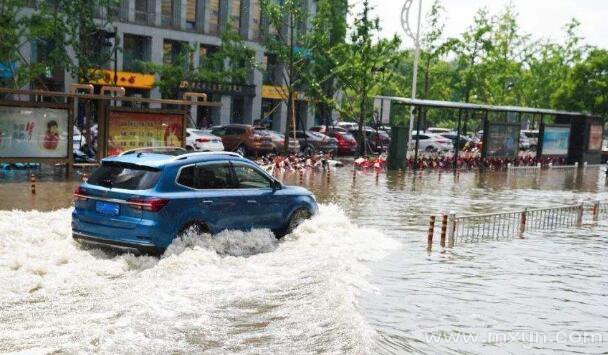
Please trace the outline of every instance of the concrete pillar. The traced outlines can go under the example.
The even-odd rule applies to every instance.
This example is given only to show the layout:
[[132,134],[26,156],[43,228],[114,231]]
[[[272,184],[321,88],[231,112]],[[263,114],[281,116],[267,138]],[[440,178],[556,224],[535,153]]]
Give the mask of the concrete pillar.
[[130,22],[134,22],[135,20],[135,0],[123,0],[124,9],[123,11],[127,10],[126,11],[126,13],[122,14],[121,13],[121,18],[125,18]]
[[273,113],[273,118],[272,129],[275,131],[279,132],[284,133],[286,128],[287,114],[287,105],[285,101],[281,101],[279,108]]
[[187,7],[186,0],[174,0],[173,4],[174,8],[173,10],[174,14],[174,21],[175,27],[180,28],[178,29],[185,30],[186,28],[186,9]]
[[254,40],[252,31],[253,25],[253,21],[252,6],[253,0],[241,0],[244,11],[241,12],[240,16],[242,16],[241,23],[242,25],[240,29],[240,32],[243,37],[248,40]]
[[[153,36],[151,40],[151,61],[155,63],[163,63],[163,38],[159,36]],[[156,87],[151,90],[150,94],[150,98],[155,99],[161,99],[161,94],[159,88]],[[160,104],[150,104],[150,108],[160,108]],[[156,75],[156,80],[160,79],[158,75]]]
[[206,5],[206,0],[198,0],[196,4],[196,25],[195,27],[197,32],[203,32],[205,31],[205,27],[206,19],[205,20],[207,6]]
[[222,105],[219,111],[220,111],[220,124],[224,125],[225,124],[230,124],[231,122],[231,111],[232,97],[228,95],[222,95],[220,100]]
[[[255,97],[251,98],[250,103],[250,108],[246,104],[246,109],[249,114],[251,118],[251,122],[262,118],[262,98],[263,74],[260,70],[254,69],[252,75],[251,82],[255,87]],[[263,49],[259,48],[256,52],[255,59],[256,63],[261,63],[263,59],[264,53]]]
[[306,103],[305,108],[304,116],[305,118],[304,123],[305,121],[305,128],[308,129],[316,125],[315,118],[315,113],[314,106],[310,101]]
[[158,27],[160,27],[162,23],[162,15],[161,4],[161,0],[153,0],[154,2],[154,25]]
[[209,9],[209,1],[212,1],[210,0],[199,0],[205,3],[205,10],[203,14],[203,18],[204,20],[202,24],[203,33],[209,33],[210,29],[211,10],[210,12]]

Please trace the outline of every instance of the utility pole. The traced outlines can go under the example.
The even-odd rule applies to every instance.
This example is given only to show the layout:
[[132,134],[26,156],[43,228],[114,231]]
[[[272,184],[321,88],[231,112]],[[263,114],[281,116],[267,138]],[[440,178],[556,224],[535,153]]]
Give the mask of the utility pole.
[[[422,0],[419,0],[417,29],[415,35],[411,30],[409,19],[409,14],[414,0],[406,0],[401,12],[401,21],[402,27],[407,36],[413,39],[415,47],[414,60],[413,74],[412,91],[411,98],[416,99],[418,68],[420,53],[420,36],[422,12]],[[410,111],[408,142],[408,147],[411,141],[414,121],[414,113],[415,109],[413,106]]]

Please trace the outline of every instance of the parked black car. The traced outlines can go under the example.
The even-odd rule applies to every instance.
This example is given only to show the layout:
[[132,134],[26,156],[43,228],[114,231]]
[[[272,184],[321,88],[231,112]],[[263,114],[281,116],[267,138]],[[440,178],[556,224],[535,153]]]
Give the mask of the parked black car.
[[[388,133],[384,131],[380,130],[376,130],[368,127],[364,128],[364,133],[366,136],[366,140],[369,148],[372,152],[381,153],[387,150],[390,144],[390,137]],[[350,131],[351,134],[356,138],[358,142],[360,141],[359,136],[359,131],[356,129]]]
[[337,139],[330,137],[318,132],[310,131],[296,131],[296,137],[300,144],[301,151],[307,154],[311,154],[319,152],[329,153],[336,154],[338,149],[338,143]]

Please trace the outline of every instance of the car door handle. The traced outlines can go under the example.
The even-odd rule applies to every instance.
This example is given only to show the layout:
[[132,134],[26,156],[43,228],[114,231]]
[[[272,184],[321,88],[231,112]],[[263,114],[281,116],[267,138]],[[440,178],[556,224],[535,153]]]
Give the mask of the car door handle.
[[259,203],[255,200],[247,200],[247,203],[252,204],[256,204]]
[[202,201],[202,204],[206,205],[210,205],[213,204],[213,201],[209,200],[206,200]]

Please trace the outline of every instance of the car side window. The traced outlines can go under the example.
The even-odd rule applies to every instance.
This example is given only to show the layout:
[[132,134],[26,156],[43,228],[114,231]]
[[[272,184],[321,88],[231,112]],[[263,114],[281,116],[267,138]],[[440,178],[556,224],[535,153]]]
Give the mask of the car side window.
[[195,186],[195,166],[189,166],[181,169],[178,176],[177,183],[184,186],[192,188],[196,187]]
[[218,136],[222,136],[226,135],[226,130],[223,128],[219,128],[211,131],[212,134]]
[[202,165],[198,165],[196,171],[195,188],[200,189],[228,189],[233,187],[232,185],[229,165],[225,164],[206,164]]
[[245,165],[235,165],[234,167],[235,175],[237,179],[239,188],[251,189],[264,188],[271,188],[271,181],[265,176],[260,172],[253,168]]
[[226,164],[206,164],[204,165],[188,166],[181,169],[180,174],[177,180],[178,184],[195,189],[228,189],[233,187],[229,166]]

